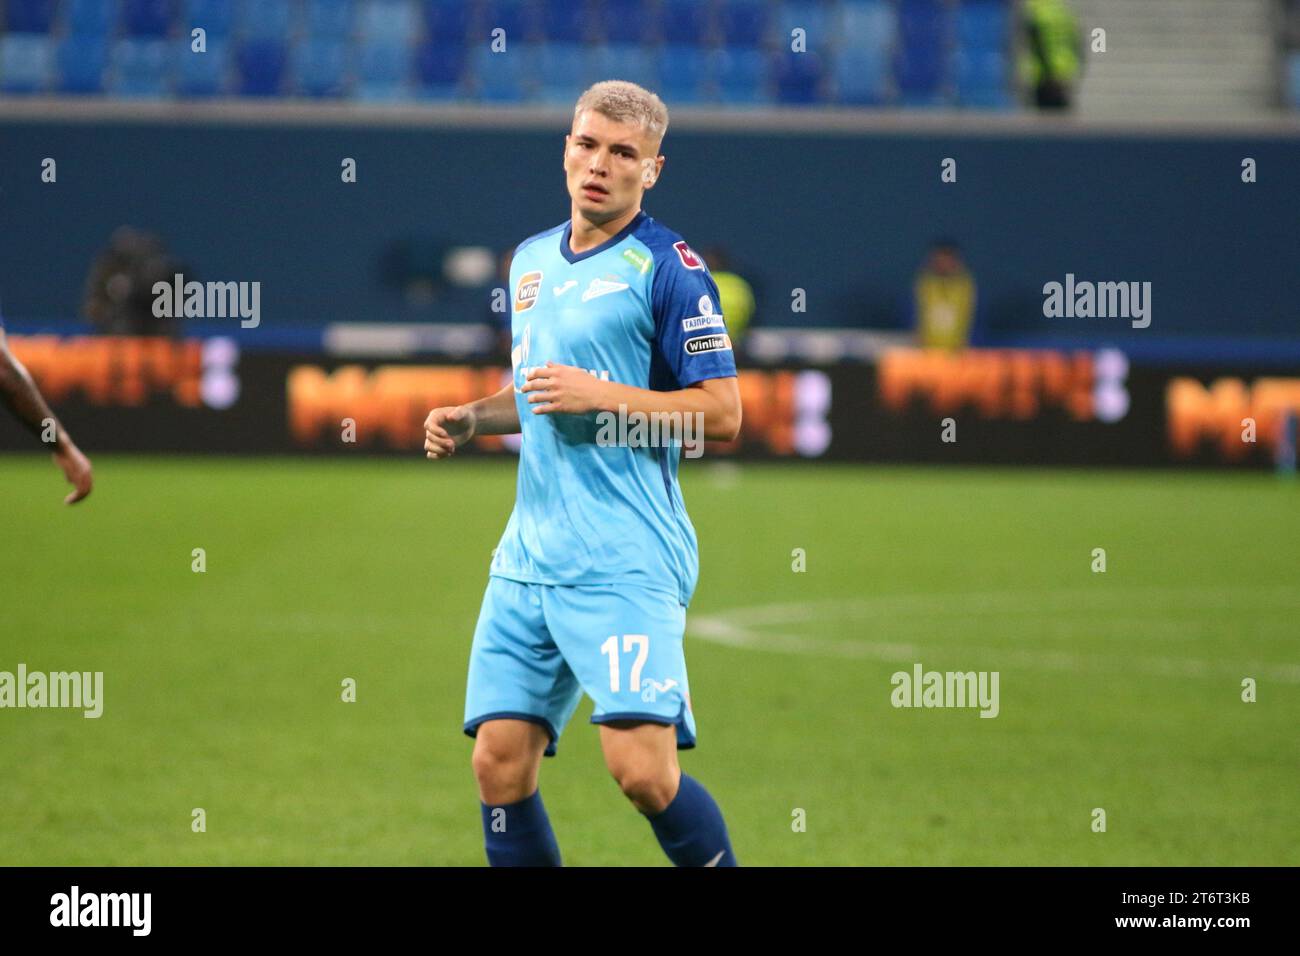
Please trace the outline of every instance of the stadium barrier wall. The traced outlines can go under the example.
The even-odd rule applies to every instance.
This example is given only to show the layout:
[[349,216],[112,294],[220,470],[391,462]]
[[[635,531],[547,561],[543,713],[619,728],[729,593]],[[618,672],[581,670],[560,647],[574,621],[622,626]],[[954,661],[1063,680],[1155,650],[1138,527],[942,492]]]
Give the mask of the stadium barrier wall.
[[[1267,467],[1287,452],[1287,417],[1300,415],[1300,376],[1266,375],[1232,365],[1132,366],[1119,350],[972,350],[958,355],[900,348],[887,350],[873,363],[741,369],[744,428],[737,442],[706,444],[704,457],[934,463]],[[493,392],[510,381],[508,369],[449,360],[420,362],[352,361],[313,354],[242,353],[231,339],[17,336],[9,342],[86,451],[422,456],[424,418],[432,407],[464,403]],[[0,416],[0,451],[31,451],[39,446],[12,419]],[[469,454],[504,455],[517,448],[512,438],[484,437],[467,446]]]
[[[898,328],[908,324],[913,277],[931,241],[944,235],[960,242],[979,287],[978,341],[1016,345],[1015,336],[1050,333],[1113,341],[1211,335],[1295,337],[1300,271],[1295,268],[1300,123],[1206,130],[1143,126],[1112,129],[991,117],[866,119],[819,112],[776,125],[742,114],[709,118],[678,112],[665,142],[666,167],[644,207],[700,250],[722,244],[759,292],[757,325]],[[199,280],[261,282],[262,327],[238,333],[242,345],[290,326],[340,321],[485,321],[490,292],[464,299],[445,289],[426,305],[413,305],[383,278],[382,261],[398,239],[419,240],[421,248],[474,245],[502,251],[568,217],[561,165],[567,113],[407,110],[392,123],[361,123],[358,112],[236,112],[222,122],[195,106],[151,111],[96,103],[77,112],[33,104],[28,112],[0,111],[0,164],[7,229],[0,230],[0,299],[12,329],[31,332],[77,315],[89,266],[116,227],[126,223],[159,233]],[[1135,330],[1122,318],[1045,318],[1042,286],[1070,275],[1096,282],[1151,282],[1152,325]],[[342,163],[356,161],[356,182],[344,182]],[[791,311],[795,289],[802,289],[806,312]],[[943,181],[948,158],[956,181]]]

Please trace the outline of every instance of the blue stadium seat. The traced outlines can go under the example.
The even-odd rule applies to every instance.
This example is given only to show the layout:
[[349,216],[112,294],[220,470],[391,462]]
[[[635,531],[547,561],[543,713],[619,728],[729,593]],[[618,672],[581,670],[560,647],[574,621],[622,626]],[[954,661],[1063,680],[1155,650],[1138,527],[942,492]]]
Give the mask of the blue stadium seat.
[[525,44],[507,45],[506,52],[493,53],[486,42],[472,45],[470,55],[471,72],[474,78],[480,99],[491,102],[517,102],[524,99],[525,77],[530,75],[528,71],[529,65]]
[[588,34],[592,19],[590,12],[580,0],[541,0],[541,23],[543,36],[548,42],[571,43],[581,43],[589,39]]
[[1293,109],[1300,110],[1300,51],[1294,51],[1289,56],[1287,66],[1287,76],[1286,81],[1288,102]]
[[108,90],[116,96],[150,98],[167,96],[170,92],[169,75],[169,53],[167,40],[151,37],[146,38],[128,37],[117,40],[112,46]]
[[656,34],[653,14],[659,9],[640,0],[603,0],[597,5],[599,32],[606,42],[634,44],[643,42]]
[[709,5],[698,0],[664,0],[661,10],[662,16],[662,34],[665,44],[672,46],[683,46],[687,45],[706,46],[712,42],[712,25],[709,20]]
[[1011,20],[1009,11],[1001,0],[965,0],[957,10],[956,19],[956,38],[959,49],[987,51],[1007,49],[1011,38]]
[[453,43],[459,44],[466,39],[470,22],[471,5],[463,0],[425,0],[423,6],[425,22],[425,36],[441,46]]
[[229,40],[223,37],[210,35],[207,39],[205,52],[199,53],[193,51],[190,37],[186,36],[173,40],[173,55],[175,59],[175,87],[178,95],[189,97],[211,97],[223,94],[227,90],[230,58]]
[[537,29],[534,16],[535,8],[524,0],[486,0],[481,25],[481,35],[470,38],[472,44],[487,44],[491,38],[493,31],[499,28],[504,30],[507,43],[507,52],[511,43],[522,43],[535,36]]
[[101,34],[71,34],[64,38],[57,51],[58,77],[57,88],[60,92],[72,94],[98,94],[104,91],[104,77],[108,60],[108,46],[106,38]]
[[106,36],[111,32],[117,10],[116,0],[67,0],[67,9],[66,20],[68,33],[72,35]]
[[943,104],[951,35],[951,17],[947,5],[941,0],[899,0],[899,45],[896,70],[896,76],[900,102],[906,106],[930,106]]
[[792,32],[796,27],[805,30],[806,50],[827,50],[831,36],[831,21],[826,3],[821,0],[788,0],[780,6],[776,19],[776,39],[780,49],[789,51],[792,40]]
[[894,44],[897,34],[897,20],[893,7],[883,0],[853,0],[842,4],[839,9],[838,23],[835,29],[841,41],[841,50],[868,51],[878,56],[888,52]]
[[307,37],[294,48],[292,60],[293,88],[302,95],[315,98],[331,98],[344,96],[347,92],[347,66],[350,47],[348,41],[338,36],[317,35]]
[[292,12],[289,0],[242,0],[238,12],[237,24],[239,36],[245,40],[274,42],[282,44],[286,41],[292,25]]
[[464,44],[458,41],[444,43],[435,40],[422,43],[416,52],[415,63],[417,84],[416,95],[427,99],[444,100],[460,99],[463,95],[462,84],[466,63],[466,53]]
[[33,93],[45,91],[50,84],[54,59],[52,43],[47,33],[11,33],[0,36],[0,90],[10,93]]
[[356,83],[351,93],[355,98],[370,101],[395,101],[408,98],[410,94],[411,55],[412,45],[408,38],[387,36],[375,37],[362,37],[356,52]]
[[874,106],[886,104],[890,97],[892,72],[890,58],[882,51],[845,45],[835,59],[832,69],[836,84],[838,101],[847,105]]
[[658,84],[655,88],[669,103],[697,103],[707,99],[707,84],[710,73],[709,52],[699,47],[691,45],[670,45],[662,48],[657,56]]
[[1009,60],[1001,50],[962,49],[958,51],[954,59],[956,95],[959,105],[983,108],[1006,108],[1012,105],[1009,89]]
[[718,26],[722,41],[728,47],[752,49],[763,44],[771,30],[771,17],[770,8],[764,0],[723,0],[718,11]]
[[123,31],[127,36],[144,37],[162,37],[168,35],[173,14],[173,0],[122,0],[121,9],[121,23]]
[[232,33],[234,18],[234,7],[233,0],[186,0],[180,21],[180,32],[188,37],[194,28],[203,28],[209,41],[215,38],[228,38]]
[[818,53],[813,52],[798,53],[786,50],[778,56],[774,73],[777,101],[784,104],[813,104],[824,100],[822,83],[825,70],[823,59]]
[[56,6],[55,0],[8,0],[4,4],[4,26],[8,33],[50,33]]
[[633,44],[604,44],[593,49],[592,56],[592,70],[596,80],[618,79],[630,81],[646,87],[652,86],[655,81],[657,74],[653,57],[647,48]]
[[538,94],[544,101],[571,105],[586,86],[590,85],[594,70],[588,48],[579,43],[552,42],[543,45],[536,51]]
[[287,52],[286,44],[282,40],[259,38],[245,40],[239,47],[236,58],[239,76],[238,91],[241,95],[259,97],[281,95],[286,70]]
[[725,102],[735,104],[751,104],[768,102],[771,98],[768,89],[768,57],[758,50],[746,49],[714,50],[711,57],[712,72],[716,81],[718,95]]
[[370,39],[411,43],[417,38],[419,29],[419,11],[413,0],[362,0],[358,13],[359,29],[362,36]]
[[305,7],[305,15],[306,31],[309,37],[340,39],[349,37],[353,30],[355,10],[352,0],[307,0]]
[[916,47],[904,52],[899,56],[896,67],[896,79],[900,102],[905,106],[918,107],[941,105],[944,101],[945,60],[942,54],[934,48]]

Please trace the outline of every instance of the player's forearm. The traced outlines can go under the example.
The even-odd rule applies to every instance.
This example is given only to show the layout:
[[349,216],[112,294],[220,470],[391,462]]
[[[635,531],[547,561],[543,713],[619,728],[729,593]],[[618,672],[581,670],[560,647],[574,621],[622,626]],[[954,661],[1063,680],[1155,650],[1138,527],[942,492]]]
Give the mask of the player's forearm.
[[0,346],[0,400],[34,436],[42,438],[48,423],[52,422],[55,430],[51,450],[59,450],[69,441],[62,427],[53,414],[26,369],[4,346]]
[[471,402],[468,406],[475,416],[475,435],[489,435],[512,434],[520,432],[520,425],[513,383],[490,396]]
[[741,421],[741,408],[734,379],[720,379],[727,385],[711,388],[704,385],[669,391],[656,391],[613,382],[607,383],[598,410],[618,413],[621,405],[627,413],[651,414],[656,413],[703,414],[704,438],[708,440],[730,441],[738,437]]

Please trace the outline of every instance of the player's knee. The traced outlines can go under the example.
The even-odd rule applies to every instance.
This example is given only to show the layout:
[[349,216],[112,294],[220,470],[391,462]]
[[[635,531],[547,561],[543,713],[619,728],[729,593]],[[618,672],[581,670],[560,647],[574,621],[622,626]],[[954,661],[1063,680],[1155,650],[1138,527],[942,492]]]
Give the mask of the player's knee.
[[493,798],[488,802],[497,803],[513,802],[527,796],[531,791],[535,763],[525,747],[511,740],[494,735],[480,733],[475,745],[471,761],[473,772],[483,794]]
[[662,812],[672,802],[677,786],[677,781],[671,768],[664,768],[643,766],[625,767],[614,772],[614,776],[621,790],[642,813],[655,814]]

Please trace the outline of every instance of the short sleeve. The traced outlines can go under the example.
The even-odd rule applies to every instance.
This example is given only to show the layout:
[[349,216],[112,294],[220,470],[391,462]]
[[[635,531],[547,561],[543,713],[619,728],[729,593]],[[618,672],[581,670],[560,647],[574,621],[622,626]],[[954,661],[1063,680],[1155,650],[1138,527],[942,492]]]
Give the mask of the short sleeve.
[[651,300],[655,329],[655,342],[659,367],[670,374],[679,389],[707,379],[737,376],[737,372],[731,343],[720,308],[718,290],[702,259],[683,240],[670,247],[657,257],[653,277]]

